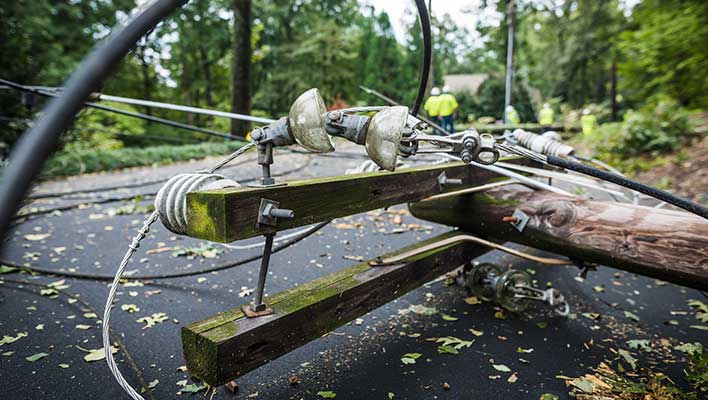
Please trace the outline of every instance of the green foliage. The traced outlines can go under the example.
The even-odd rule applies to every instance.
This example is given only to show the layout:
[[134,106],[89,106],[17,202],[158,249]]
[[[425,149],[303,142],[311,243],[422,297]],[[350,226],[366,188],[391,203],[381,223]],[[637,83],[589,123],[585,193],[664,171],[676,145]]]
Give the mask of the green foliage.
[[701,0],[675,1],[645,0],[634,9],[632,17],[633,28],[621,34],[619,44],[619,49],[623,56],[623,61],[620,65],[621,86],[630,98],[637,102],[662,94],[673,97],[684,105],[696,107],[708,107],[708,54],[707,50],[708,36],[708,2]]
[[242,146],[243,142],[222,142],[218,143],[206,143],[194,145],[171,146],[166,145],[142,148],[127,148],[107,150],[85,149],[58,152],[45,163],[42,173],[44,178],[110,170],[114,169],[157,164],[165,164],[173,162],[205,157],[211,155],[224,154],[236,150]]
[[689,124],[688,112],[680,108],[674,100],[662,100],[655,106],[649,105],[637,112],[631,111],[626,114],[620,133],[620,146],[628,155],[635,156],[645,152],[660,151],[669,151],[676,148],[688,137],[694,134]]

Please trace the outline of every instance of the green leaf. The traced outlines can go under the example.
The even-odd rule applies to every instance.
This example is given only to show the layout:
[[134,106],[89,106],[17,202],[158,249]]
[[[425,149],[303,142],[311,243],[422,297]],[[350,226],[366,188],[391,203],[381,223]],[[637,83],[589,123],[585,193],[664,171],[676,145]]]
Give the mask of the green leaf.
[[559,397],[556,395],[548,393],[545,393],[540,396],[539,400],[559,400]]
[[690,325],[689,328],[701,330],[708,331],[708,326],[700,325]]
[[646,351],[651,351],[651,345],[649,340],[645,339],[636,339],[632,340],[626,341],[630,349],[640,349]]
[[199,385],[197,384],[192,384],[186,385],[186,381],[185,379],[185,384],[178,392],[178,394],[185,393],[197,393],[204,390],[208,388],[208,386],[203,384]]
[[438,347],[438,353],[441,354],[459,354],[459,350],[452,346],[447,345],[443,345]]
[[506,365],[500,364],[494,364],[492,365],[494,369],[500,372],[511,372],[511,371]]
[[43,352],[41,352],[25,358],[27,361],[31,362],[35,362],[47,356],[48,356],[48,354]]
[[420,353],[405,353],[401,359],[401,362],[405,365],[415,364],[417,359],[421,357],[423,355]]
[[28,332],[19,332],[16,337],[6,335],[1,339],[0,340],[0,346],[13,343],[23,338],[28,336]]
[[388,396],[387,394],[389,400],[392,400],[395,396],[395,394],[391,392],[388,392]]
[[443,313],[442,316],[443,320],[448,321],[456,321],[459,319],[456,317],[452,316]]
[[586,393],[593,393],[595,386],[595,384],[589,380],[584,378],[580,378],[582,379],[576,379],[571,381],[571,385],[575,386],[576,387],[582,391]]
[[640,321],[640,318],[635,314],[629,311],[624,311],[624,315],[629,319],[638,322]]
[[472,329],[474,328],[469,328],[468,330],[474,335],[478,337],[483,335],[484,333],[483,331]]
[[[83,357],[86,362],[92,362],[101,360],[105,359],[105,353],[103,348],[99,348],[86,351],[89,353]],[[114,354],[118,352],[118,348],[111,346],[111,350],[112,354]]]
[[3,274],[5,274],[16,271],[18,269],[16,268],[3,265],[0,265],[0,275]]
[[525,349],[521,347],[517,347],[517,353],[531,353],[535,350],[533,348]]
[[544,321],[541,321],[536,324],[538,328],[543,329],[544,329],[548,326],[548,322]]
[[320,391],[316,393],[319,397],[327,399],[332,399],[336,398],[336,393],[331,391]]
[[62,363],[58,364],[58,366],[63,369],[66,369],[70,367],[70,365],[69,364]]
[[674,347],[674,349],[688,354],[691,355],[695,354],[699,354],[703,352],[703,347],[701,343],[697,342],[693,343],[687,343],[677,346]]
[[625,360],[626,362],[630,364],[633,370],[636,370],[636,365],[637,359],[632,356],[629,352],[623,349],[619,349],[618,352]]
[[446,337],[438,338],[435,343],[442,343],[443,346],[448,346],[452,345],[456,349],[458,350],[464,347],[470,347],[475,341],[469,341],[463,340],[456,337],[448,336]]

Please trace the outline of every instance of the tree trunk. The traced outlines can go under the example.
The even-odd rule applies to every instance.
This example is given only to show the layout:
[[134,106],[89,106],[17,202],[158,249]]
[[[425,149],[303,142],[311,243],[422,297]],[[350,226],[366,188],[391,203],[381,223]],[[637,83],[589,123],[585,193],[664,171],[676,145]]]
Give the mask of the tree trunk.
[[[574,260],[601,264],[703,290],[708,289],[708,220],[685,212],[653,208],[622,203],[605,202],[511,187],[473,195],[460,195],[410,204],[410,211],[417,217],[431,221],[459,227],[463,230],[489,237],[515,242],[564,255]],[[502,220],[506,216],[511,216],[517,208],[529,216],[529,222],[520,233],[511,224]]]
[[[252,49],[251,45],[252,19],[252,4],[251,0],[234,0],[234,32],[233,53],[232,76],[232,112],[243,114],[250,114],[251,110],[251,69]],[[248,131],[250,127],[249,121],[231,120],[231,135],[243,137]]]

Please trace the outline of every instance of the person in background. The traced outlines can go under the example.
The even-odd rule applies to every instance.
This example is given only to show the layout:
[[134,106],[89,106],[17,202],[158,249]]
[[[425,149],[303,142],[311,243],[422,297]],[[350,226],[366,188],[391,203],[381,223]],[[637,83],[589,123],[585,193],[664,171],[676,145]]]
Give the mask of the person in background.
[[544,103],[539,113],[539,123],[541,126],[540,133],[544,133],[551,130],[551,127],[554,121],[554,112],[548,103]]
[[505,123],[511,125],[518,125],[520,124],[520,120],[518,112],[515,109],[512,105],[508,105],[505,109]]
[[428,114],[431,120],[437,124],[440,124],[439,114],[440,106],[440,95],[441,93],[439,87],[432,87],[431,94],[426,101],[423,108]]
[[582,116],[580,120],[581,124],[581,127],[583,135],[591,135],[597,123],[597,118],[591,114],[589,109],[585,108],[582,112]]
[[442,127],[449,133],[454,133],[454,119],[456,116],[456,111],[459,105],[454,95],[450,93],[450,90],[448,86],[443,86],[443,93],[440,97],[440,109],[439,109]]

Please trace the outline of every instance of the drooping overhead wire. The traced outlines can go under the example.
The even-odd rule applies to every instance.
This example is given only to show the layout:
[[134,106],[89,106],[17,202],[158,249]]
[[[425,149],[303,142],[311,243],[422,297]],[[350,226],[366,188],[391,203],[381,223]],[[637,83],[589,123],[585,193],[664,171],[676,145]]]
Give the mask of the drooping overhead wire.
[[[182,129],[193,131],[212,136],[228,139],[238,139],[242,140],[245,138],[236,137],[223,133],[171,120],[135,112],[128,111],[91,102],[85,102],[84,105],[88,107],[144,120]],[[23,85],[0,78],[0,82],[9,88],[20,91],[32,93],[46,97],[61,98],[62,92],[51,90],[41,87],[36,87]]]
[[423,61],[417,96],[413,107],[411,111],[412,115],[417,116],[422,105],[424,99],[430,72],[432,57],[432,46],[431,29],[430,16],[424,0],[415,0],[422,31],[424,48]]

